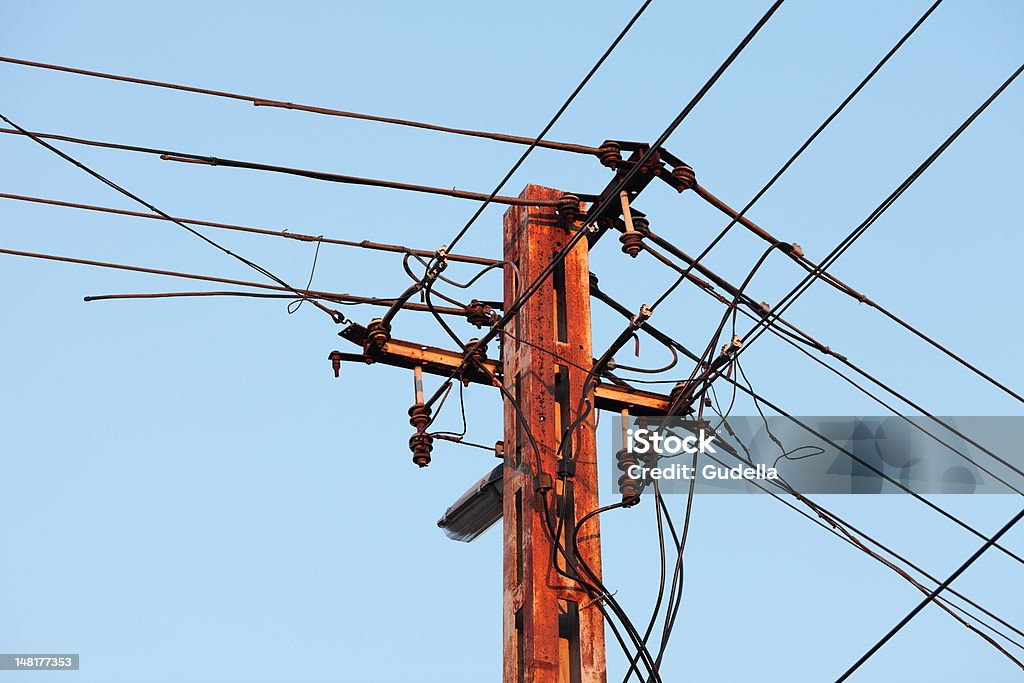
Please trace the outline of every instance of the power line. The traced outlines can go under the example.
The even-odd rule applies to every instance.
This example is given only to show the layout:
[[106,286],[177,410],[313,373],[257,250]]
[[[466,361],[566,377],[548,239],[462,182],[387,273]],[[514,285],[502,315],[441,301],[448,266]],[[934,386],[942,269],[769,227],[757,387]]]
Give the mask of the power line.
[[[272,230],[234,224],[180,217],[176,217],[172,220],[194,225],[284,238],[306,242],[318,242],[335,245],[407,254],[431,258],[435,252],[410,248],[405,246],[375,242],[368,240],[355,241],[313,235],[282,230]],[[160,214],[146,213],[101,206],[77,203],[59,200],[6,193],[0,193],[0,198],[133,217],[162,220],[170,220]],[[499,265],[501,261],[480,257],[455,254],[450,254],[448,258],[452,261],[488,266]]]
[[[290,292],[289,298],[303,298],[318,299],[345,304],[363,304],[381,306],[391,306],[394,298],[385,299],[313,290],[295,289],[291,287],[174,271],[70,257],[0,248],[0,254],[121,270],[187,279],[256,288],[269,290]],[[236,292],[173,292],[169,293],[139,294],[115,294],[86,297],[86,301],[117,299],[164,298],[173,297],[206,296],[248,296],[252,293]],[[441,307],[437,307],[438,311],[446,314],[465,316],[465,311]],[[409,310],[428,311],[426,306],[409,302],[405,305]]]
[[576,144],[536,139],[499,133],[451,127],[422,122],[295,103],[223,91],[89,70],[0,56],[0,62],[85,76],[231,99],[246,101],[256,106],[274,107],[331,116],[363,120],[467,136],[583,154],[599,155],[602,149]]
[[[940,583],[937,579],[898,553],[819,504],[799,493],[784,481],[773,483],[780,490],[791,494],[814,512],[816,517],[799,508],[762,484],[753,479],[752,484],[818,526],[892,570],[916,588],[926,594],[928,590],[921,582],[913,578],[908,571],[866,546],[857,536],[871,543],[934,583]],[[937,600],[937,604],[960,623],[983,639],[1020,667],[1024,668],[1023,664],[992,638],[952,611],[956,611],[1019,648],[1024,649],[1024,645],[1012,637],[961,606],[949,601]],[[949,589],[952,594],[1018,634],[1024,635],[1021,631],[960,593]],[[752,464],[748,449],[740,442],[748,456],[745,460],[736,453],[732,454],[741,462]],[[708,453],[709,458],[722,465],[727,466],[725,462]],[[727,421],[723,419],[723,423],[734,438],[738,438],[728,426]],[[752,392],[753,390],[744,372],[743,376]]]
[[[782,4],[785,0],[776,0],[686,105],[658,138],[642,156],[621,178],[588,215],[587,219],[535,279],[519,295],[502,317],[491,328],[469,351],[475,350],[492,339],[517,314],[520,309],[571,250],[589,233],[589,229],[608,207],[619,200],[619,193],[644,166],[702,99]],[[450,375],[446,382],[452,381],[464,367],[466,360]],[[431,405],[439,395],[436,391],[426,404]]]
[[[19,126],[0,112],[0,118],[17,130],[20,134],[28,136],[32,140],[113,189],[177,225],[220,251],[233,258],[272,280],[282,287],[297,294],[296,290],[283,280],[261,266],[233,252],[194,228],[173,218],[142,198],[126,189],[32,133]],[[329,308],[317,301],[312,301],[313,305],[329,315],[336,322],[340,323],[345,320],[344,316],[338,311]]]
[[218,166],[277,173],[336,183],[392,189],[445,196],[474,201],[490,201],[502,204],[524,206],[546,205],[555,206],[554,202],[531,202],[513,197],[496,196],[492,197],[482,193],[349,175],[218,157],[164,149],[108,142],[55,134],[32,132],[22,129],[13,130],[0,128],[0,133],[24,135],[40,141],[44,139],[57,140],[74,144],[141,153],[159,156],[162,160],[212,166]]
[[[958,526],[983,540],[988,540],[987,536],[977,529],[885,473],[870,463],[804,422],[793,416],[776,404],[758,395],[757,400],[802,429],[869,470],[921,502]],[[692,360],[699,363],[701,359],[672,337],[660,331],[649,323],[645,322],[639,327],[663,343],[671,345]],[[596,297],[627,318],[632,316],[628,309],[592,285],[591,289]],[[998,550],[1024,566],[1024,558],[1013,551],[999,544],[993,544]],[[732,379],[725,377],[726,381],[737,386],[739,390],[751,396],[756,395]]]
[[[649,6],[652,0],[646,0],[619,33],[602,55],[570,94],[545,126],[499,182],[493,191],[477,208],[464,225],[449,242],[445,248],[445,252],[452,250],[468,231],[505,185],[522,165],[591,79]],[[433,284],[433,279],[439,276],[445,264],[442,262],[426,267],[423,278],[418,285],[410,287],[400,300],[405,301],[412,297],[417,291],[424,290],[427,299]],[[397,301],[395,306],[381,319],[388,326],[398,310]],[[464,344],[456,337],[452,336],[461,348],[465,348]]]
[[755,339],[804,292],[825,269],[829,267],[861,236],[881,217],[884,213],[931,165],[988,107],[1024,70],[1023,63],[949,136],[939,146],[928,158],[924,161],[859,225],[810,273],[788,293],[782,299],[765,317],[761,324],[752,330],[744,347],[749,349],[749,343]]
[[[704,199],[720,210],[730,215],[732,220],[712,241],[697,258],[697,262],[703,259],[726,235],[737,222],[772,242],[779,244],[774,239],[746,218],[746,214],[775,184],[828,126],[832,123],[884,66],[902,47],[940,4],[943,0],[936,0],[926,11],[877,63],[850,93],[821,123],[769,180],[739,212],[735,212],[698,184],[694,183],[694,190]],[[655,303],[651,308],[656,308],[682,281],[681,276]]]
[[846,680],[920,612],[973,564],[983,554],[989,549],[1024,516],[1023,508],[990,538],[955,571],[933,590],[925,598],[851,666],[846,672],[836,679],[835,683],[842,683]]
[[[866,379],[985,453],[1020,476],[1024,476],[1024,471],[951,425],[937,417],[917,403],[832,349],[786,321],[780,316],[777,321],[799,334],[802,340],[771,325],[768,330],[812,360],[836,375],[937,442],[998,481],[1014,492],[1024,495],[1023,491],[972,458],[967,454],[957,449],[906,416],[839,370],[811,353],[803,345],[809,346],[828,356],[833,357]],[[725,304],[731,312],[740,312],[757,323],[767,310],[751,302],[755,301],[701,264],[699,269],[735,296],[732,303],[701,284],[699,280],[694,282],[701,290]],[[742,299],[747,301],[753,312],[737,307],[734,302]],[[683,268],[665,259],[658,259],[682,273]],[[643,249],[655,256],[661,256],[648,245],[644,244]],[[694,275],[688,274],[687,279],[694,280]],[[684,259],[689,257],[680,252]]]

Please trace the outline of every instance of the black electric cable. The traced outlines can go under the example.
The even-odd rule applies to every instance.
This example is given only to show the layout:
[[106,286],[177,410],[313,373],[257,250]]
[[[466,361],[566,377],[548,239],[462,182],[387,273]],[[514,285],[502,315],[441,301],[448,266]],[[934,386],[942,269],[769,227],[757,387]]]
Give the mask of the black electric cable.
[[[974,439],[928,411],[905,395],[861,368],[847,357],[836,352],[786,321],[780,316],[778,321],[801,334],[803,338],[772,325],[765,329],[795,348],[816,363],[837,375],[873,400],[940,444],[1018,494],[1024,495],[1024,491],[912,420],[888,403],[836,368],[809,352],[804,346],[808,346],[836,359],[862,376],[957,436],[966,441],[1019,475],[1024,476],[1024,471],[1010,463]],[[757,313],[735,306],[739,299],[754,301],[740,289],[729,286],[735,298],[730,302],[703,287],[697,287],[727,305],[722,324],[731,315],[733,322],[733,337],[736,333],[736,313],[740,312],[756,323],[763,317],[764,309],[751,305]],[[661,261],[682,272],[682,267],[666,259]],[[645,251],[658,255],[649,245],[643,245]],[[716,336],[720,333],[722,328],[720,324]],[[729,284],[722,279],[723,286]]]
[[[241,225],[188,218],[177,217],[173,220],[193,225],[284,238],[304,242],[318,241],[327,244],[406,254],[417,256],[432,256],[434,252],[414,249],[405,246],[374,242],[369,240],[356,241],[317,236],[285,230],[272,230]],[[110,207],[78,203],[38,197],[6,193],[0,193],[0,198],[46,205],[141,218],[161,220],[169,220],[160,214],[138,212]],[[449,260],[484,266],[491,265],[500,265],[502,261],[473,256],[448,254]]]
[[1023,63],[977,108],[891,193],[845,238],[837,245],[821,263],[788,293],[764,316],[763,320],[744,337],[747,341],[737,354],[750,347],[750,343],[764,332],[799,296],[803,294],[822,272],[829,267],[895,203],[924,173],[997,98],[1004,91],[1011,85],[1024,69]]
[[[495,336],[498,330],[506,325],[566,256],[589,233],[589,229],[608,206],[619,200],[618,194],[633,178],[703,98],[710,89],[782,4],[785,0],[776,0],[755,25],[669,125],[632,168],[622,176],[612,192],[597,205],[580,228],[566,243],[542,271],[519,295],[490,330],[477,344],[484,344]],[[446,381],[451,381],[462,368],[457,368]],[[436,399],[437,393],[427,401],[428,406]]]
[[[733,219],[696,258],[697,262],[701,261],[747,213],[775,184],[828,126],[832,123],[884,66],[902,47],[943,1],[936,0],[925,12],[893,46],[836,108],[797,149],[790,157]],[[666,298],[682,281],[682,275],[661,297]]]
[[[22,135],[26,136],[44,148],[50,151],[116,191],[180,227],[222,252],[270,279],[282,287],[303,298],[300,292],[265,268],[235,253],[193,227],[173,218],[156,207],[98,172],[15,123],[5,115],[0,112],[0,118]],[[328,308],[318,301],[312,300],[313,305],[329,315],[335,322],[342,323],[345,317],[338,311]]]
[[[793,495],[817,514],[820,519],[812,517],[756,481],[751,482],[756,486],[847,543],[863,552],[894,571],[923,593],[928,594],[928,589],[905,570],[873,551],[852,534],[851,530],[935,583],[937,579],[891,549],[795,490],[781,476],[775,486]],[[1012,655],[995,640],[952,611],[956,610],[1017,647],[1024,649],[1023,644],[952,602],[938,600],[940,607],[967,628],[978,635],[1018,666],[1024,669],[1024,664]],[[956,596],[1016,632],[1020,631],[960,593],[953,592]],[[782,448],[781,442],[772,434],[768,422],[755,397],[754,403],[772,439]],[[747,384],[752,396],[756,396],[751,382],[737,361],[739,374]],[[746,464],[753,465],[749,450],[730,428],[730,432],[739,442],[747,454]],[[720,459],[709,456],[717,462],[726,465]]]
[[329,182],[423,193],[481,202],[486,201],[514,206],[555,206],[554,200],[550,202],[543,200],[531,201],[514,197],[490,196],[483,193],[350,175],[331,172],[299,168],[156,148],[103,141],[49,133],[31,132],[16,126],[14,130],[0,128],[0,134],[25,135],[37,140],[47,139],[81,145],[160,156],[161,160],[207,166],[244,169],[276,173]]
[[[974,527],[886,474],[873,465],[787,412],[777,405],[761,396],[757,396],[759,400],[773,410],[797,426],[806,431],[875,474],[899,488],[963,529],[983,540],[988,540],[988,537]],[[641,328],[664,343],[673,344],[683,355],[699,361],[699,358],[676,340],[657,329],[649,323],[645,323]],[[625,317],[633,315],[626,308],[604,293],[597,290],[601,294],[597,297]],[[1018,563],[1024,565],[1024,557],[997,543],[993,546]],[[740,385],[738,390],[750,394],[749,390]]]
[[1024,509],[1022,509],[1015,515],[977,550],[956,570],[934,589],[913,609],[877,642],[868,649],[852,666],[836,679],[835,683],[842,683],[846,680],[930,603],[936,599],[942,592],[988,550],[1006,533],[1024,517]]
[[[538,145],[600,68],[618,45],[622,41],[649,6],[653,0],[645,0],[593,66],[575,88],[544,127],[502,179],[491,193],[491,197],[496,196],[523,164],[527,158]],[[491,201],[486,201],[481,204],[463,227],[459,230],[448,244],[448,249],[453,249],[469,230]]]

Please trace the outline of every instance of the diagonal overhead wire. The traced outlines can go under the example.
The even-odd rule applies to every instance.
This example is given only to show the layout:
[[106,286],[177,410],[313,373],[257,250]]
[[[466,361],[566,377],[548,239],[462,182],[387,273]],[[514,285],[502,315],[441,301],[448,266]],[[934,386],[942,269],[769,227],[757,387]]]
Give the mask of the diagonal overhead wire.
[[836,679],[835,683],[842,683],[846,680],[927,606],[932,602],[943,592],[978,559],[995,544],[1006,533],[1024,517],[1024,509],[1022,509],[991,537],[974,553],[940,584],[933,590],[899,622],[877,642],[873,645],[848,669],[841,676]]
[[[196,229],[172,217],[137,195],[119,185],[98,172],[15,123],[5,115],[0,112],[0,118],[19,132],[53,153],[125,196],[182,228],[218,250],[235,259],[270,279],[282,287],[300,296],[299,291],[265,268],[235,253]],[[315,300],[311,303],[330,316],[336,322],[342,322],[346,319],[340,312],[330,308]]]
[[[776,0],[766,11],[698,91],[687,103],[645,153],[619,181],[613,190],[596,207],[576,232],[531,283],[522,289],[514,301],[487,333],[468,350],[470,352],[491,341],[511,320],[557,266],[589,233],[589,229],[612,203],[619,201],[619,193],[645,165],[697,105],[781,6],[785,0]],[[442,386],[451,382],[462,371],[466,360],[452,373]],[[431,405],[441,396],[441,388],[428,399],[427,405]]]
[[[839,116],[885,65],[905,44],[944,0],[936,0],[879,61],[846,97],[822,122],[754,196],[732,219],[729,223],[696,258],[694,265],[702,260],[726,235],[738,222],[742,223],[746,214],[775,184],[803,154],[826,128]],[[653,310],[686,278],[682,274],[671,287],[651,306]],[[708,194],[705,199],[715,204],[715,198]]]
[[[650,5],[653,0],[645,0],[639,8],[619,33],[538,134],[528,147],[500,181],[491,194],[492,199],[505,186],[564,113],[583,89],[588,83]],[[447,249],[451,251],[467,232],[468,232],[490,202],[487,201],[480,205],[467,222],[448,243]]]
[[787,309],[820,277],[822,272],[829,267],[876,222],[924,173],[1016,79],[1024,70],[1024,64],[1020,65],[1007,79],[1000,84],[984,102],[980,105],[902,182],[856,227],[827,255],[825,259],[780,300],[744,338],[744,346],[736,351],[736,355],[743,353],[768,327],[773,325],[782,313]]
[[[646,0],[639,8],[588,72],[578,84],[543,128],[495,187],[491,194],[477,208],[467,221],[443,249],[445,253],[451,251],[472,227],[488,206],[494,201],[498,194],[519,169],[592,78],[650,5],[653,0]],[[426,268],[423,276],[419,282],[408,288],[398,301],[406,301],[420,291],[424,291],[425,296],[428,300],[433,283],[431,278],[438,276],[444,264],[433,263]],[[397,301],[395,306],[382,318],[389,326],[398,309]],[[454,338],[460,347],[466,348],[460,339]],[[434,401],[439,394],[435,394]]]

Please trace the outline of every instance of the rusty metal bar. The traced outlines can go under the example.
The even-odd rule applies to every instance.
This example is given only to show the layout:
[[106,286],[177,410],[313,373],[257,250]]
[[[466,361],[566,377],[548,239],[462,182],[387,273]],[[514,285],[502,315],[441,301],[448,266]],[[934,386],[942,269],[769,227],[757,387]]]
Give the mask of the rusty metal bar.
[[[464,358],[463,352],[392,338],[380,349],[372,348],[366,349],[367,330],[364,326],[353,323],[339,333],[341,337],[365,349],[362,353],[343,353],[344,359],[370,364],[377,363],[396,367],[409,368],[421,367],[424,373],[446,377],[459,368]],[[648,416],[664,416],[669,405],[669,396],[610,383],[601,382],[595,388],[595,404],[598,409],[619,412],[627,408],[633,415]],[[502,364],[498,360],[486,359],[479,362],[483,369],[468,364],[463,370],[462,379],[476,384],[493,385],[492,376],[508,385]]]

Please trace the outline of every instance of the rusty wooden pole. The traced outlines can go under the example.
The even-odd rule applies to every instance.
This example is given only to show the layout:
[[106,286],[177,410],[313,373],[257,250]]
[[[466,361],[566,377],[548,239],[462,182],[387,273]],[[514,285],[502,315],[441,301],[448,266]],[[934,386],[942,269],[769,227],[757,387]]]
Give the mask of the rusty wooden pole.
[[[539,466],[514,406],[507,401],[504,409],[505,461],[504,492],[504,683],[605,683],[606,675],[603,616],[577,583],[560,575],[553,564],[551,533],[545,518],[544,501],[559,502],[558,509],[565,509],[562,539],[570,538],[574,521],[598,506],[596,441],[593,412],[578,426],[572,447],[577,469],[570,488],[564,490],[558,478],[556,453],[564,429],[576,419],[586,372],[578,368],[591,366],[592,354],[587,240],[582,240],[511,322],[513,335],[534,347],[507,337],[502,348],[504,377],[540,450]],[[549,206],[513,206],[504,215],[504,258],[516,267],[506,268],[504,291],[506,306],[516,299],[517,289],[533,281],[572,234]],[[574,551],[600,576],[600,529],[596,519],[588,522]],[[557,200],[561,192],[529,184],[520,197],[537,200]],[[537,489],[538,470],[552,478],[554,487],[543,496]]]

